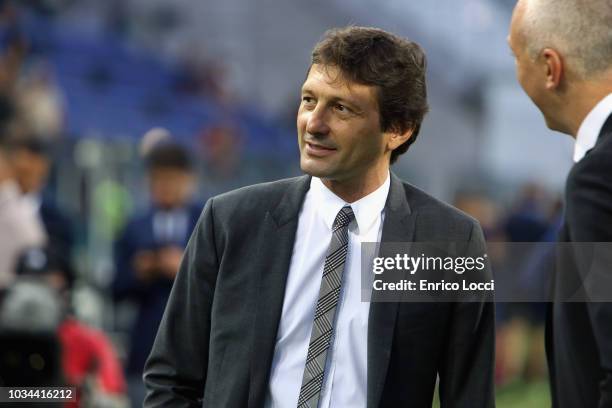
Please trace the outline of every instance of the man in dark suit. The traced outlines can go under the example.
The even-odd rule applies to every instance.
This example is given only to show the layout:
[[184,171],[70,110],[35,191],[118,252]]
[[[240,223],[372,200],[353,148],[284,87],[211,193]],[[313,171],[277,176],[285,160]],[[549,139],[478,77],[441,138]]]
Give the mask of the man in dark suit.
[[151,206],[145,210],[134,215],[127,223],[115,243],[115,274],[112,284],[112,290],[119,307],[129,303],[136,308],[136,320],[128,323],[130,335],[126,367],[130,400],[134,406],[141,406],[144,398],[144,387],[141,379],[145,361],[151,349],[185,247],[201,211],[201,205],[192,204],[195,178],[189,154],[185,148],[177,144],[169,142],[162,142],[151,150],[146,158],[151,198]]
[[[602,251],[599,243],[612,242],[612,43],[610,39],[610,23],[612,19],[612,4],[606,0],[520,0],[514,11],[508,41],[515,55],[518,81],[543,114],[549,128],[568,134],[575,138],[574,165],[567,178],[565,218],[559,239],[564,243],[563,260],[553,278],[555,300],[550,307],[547,325],[547,351],[554,407],[612,407],[612,304],[609,297],[612,272],[609,259],[610,245]],[[602,288],[608,296],[600,296]],[[573,248],[567,249],[571,241]]]
[[493,407],[494,304],[480,301],[448,303],[361,302],[361,242],[460,242],[484,253],[483,233],[475,220],[391,175],[390,166],[416,138],[427,107],[425,84],[425,56],[417,44],[378,29],[351,27],[330,32],[316,45],[303,87],[297,122],[301,169],[309,175],[240,189],[209,199],[191,238],[171,294],[144,376],[148,391],[145,406],[199,407],[431,407],[438,375],[442,407]]

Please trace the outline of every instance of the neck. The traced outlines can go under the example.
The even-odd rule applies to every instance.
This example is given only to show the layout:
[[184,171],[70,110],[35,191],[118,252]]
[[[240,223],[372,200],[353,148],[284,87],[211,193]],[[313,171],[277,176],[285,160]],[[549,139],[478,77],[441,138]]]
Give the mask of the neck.
[[343,180],[335,180],[323,178],[321,179],[324,185],[339,197],[348,203],[352,203],[370,194],[378,189],[387,179],[389,172],[389,166],[365,177]]
[[588,114],[602,99],[612,92],[612,73],[609,73],[599,81],[583,81],[580,85],[576,86],[574,92],[567,96],[571,103],[566,104],[563,114],[567,119],[565,126],[564,132],[576,138],[580,127]]

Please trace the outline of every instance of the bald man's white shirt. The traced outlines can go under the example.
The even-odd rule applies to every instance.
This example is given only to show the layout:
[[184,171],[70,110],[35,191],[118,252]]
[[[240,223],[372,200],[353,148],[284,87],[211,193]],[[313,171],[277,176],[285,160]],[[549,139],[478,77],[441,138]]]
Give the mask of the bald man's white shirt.
[[585,156],[587,152],[595,146],[597,139],[602,128],[607,119],[612,113],[612,93],[610,93],[599,102],[595,106],[587,115],[581,124],[577,133],[574,151],[574,162],[578,162]]

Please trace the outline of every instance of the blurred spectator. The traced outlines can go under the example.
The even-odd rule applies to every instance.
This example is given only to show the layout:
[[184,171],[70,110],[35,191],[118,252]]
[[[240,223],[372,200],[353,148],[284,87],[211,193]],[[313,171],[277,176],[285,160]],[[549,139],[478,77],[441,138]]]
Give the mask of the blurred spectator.
[[24,196],[24,200],[36,209],[44,225],[49,241],[49,245],[56,251],[71,259],[74,242],[74,228],[70,219],[44,189],[50,172],[51,162],[49,142],[35,137],[24,137],[13,142],[11,161],[13,165],[15,178]]
[[12,155],[12,149],[6,141],[5,134],[3,131],[0,135],[0,290],[7,287],[13,279],[16,262],[19,254],[27,248],[44,245],[46,238],[43,227],[32,204],[23,200],[17,183],[14,178],[14,170],[9,156]]
[[20,74],[28,48],[28,44],[25,36],[21,29],[19,22],[19,10],[9,1],[2,1],[0,4],[0,95],[2,98],[11,97],[18,77]]
[[184,249],[201,211],[201,206],[191,204],[195,179],[189,155],[183,147],[163,141],[161,144],[153,148],[146,158],[151,194],[151,205],[149,209],[131,219],[127,224],[115,244],[116,274],[113,283],[113,292],[117,300],[129,300],[135,303],[138,309],[136,319],[131,329],[131,335],[126,368],[130,396],[133,406],[141,406],[144,398],[144,385],[142,381],[142,373],[145,361],[151,349]]
[[[61,371],[66,385],[77,387],[77,401],[66,406],[71,407],[87,406],[92,407],[127,407],[128,403],[125,396],[126,384],[118,357],[111,343],[103,332],[88,326],[76,319],[72,314],[70,308],[70,292],[74,275],[66,258],[50,248],[27,250],[20,259],[17,269],[17,274],[23,278],[19,281],[29,280],[52,290],[57,306],[53,308],[47,306],[43,309],[48,316],[51,310],[59,309],[60,317],[55,330],[61,349]],[[48,318],[44,319],[49,324],[57,319]],[[5,309],[13,309],[12,303],[6,305]]]
[[[227,70],[220,61],[208,61],[202,60],[202,57],[189,52],[183,60],[182,68],[177,74],[175,87],[180,92],[190,95],[198,95],[215,100],[222,105],[231,106],[232,102],[232,96],[226,86],[228,80],[225,77]],[[197,46],[187,48],[191,50]]]
[[503,232],[500,228],[500,224],[501,212],[496,203],[483,192],[465,190],[456,192],[453,202],[454,206],[477,219],[480,223],[487,241],[504,241]]
[[[508,243],[520,242],[525,244],[512,247],[521,249],[522,256],[509,256],[505,264],[506,270],[504,275],[513,279],[517,293],[530,293],[534,298],[541,299],[548,280],[549,266],[544,258],[546,254],[536,254],[541,251],[554,251],[554,246],[529,244],[551,240],[545,236],[549,230],[552,235],[558,228],[557,215],[551,215],[552,201],[545,190],[537,184],[529,183],[522,186],[517,194],[517,198],[506,216],[503,226]],[[535,302],[516,302],[500,305],[497,310],[498,329],[497,334],[497,378],[499,385],[523,380],[528,381],[540,381],[546,376],[544,341],[544,327],[546,304]]]
[[509,242],[538,242],[549,227],[547,209],[545,204],[546,200],[546,195],[542,188],[534,184],[527,184],[521,188],[518,198],[506,220],[505,225],[505,229]]
[[63,94],[55,82],[51,68],[49,64],[41,62],[28,69],[23,77],[19,82],[16,91],[16,101],[17,113],[22,120],[27,123],[29,131],[40,136],[49,141],[56,140],[61,136],[64,129],[65,117],[65,103]]
[[241,163],[243,147],[243,137],[235,126],[228,122],[213,126],[202,131],[200,138],[202,153],[205,159],[206,169],[215,179],[222,180],[227,180],[236,176]]

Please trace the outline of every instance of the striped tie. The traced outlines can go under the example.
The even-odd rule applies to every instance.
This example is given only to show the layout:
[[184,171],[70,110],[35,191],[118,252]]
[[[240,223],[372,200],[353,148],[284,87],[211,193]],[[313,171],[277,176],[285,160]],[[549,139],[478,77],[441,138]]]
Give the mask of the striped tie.
[[354,216],[351,206],[344,206],[338,214],[333,224],[331,240],[324,265],[322,278],[308,350],[306,362],[297,407],[302,408],[317,408],[324,379],[324,373],[328,351],[333,335],[333,326],[341,287],[342,277],[348,249],[348,227]]

